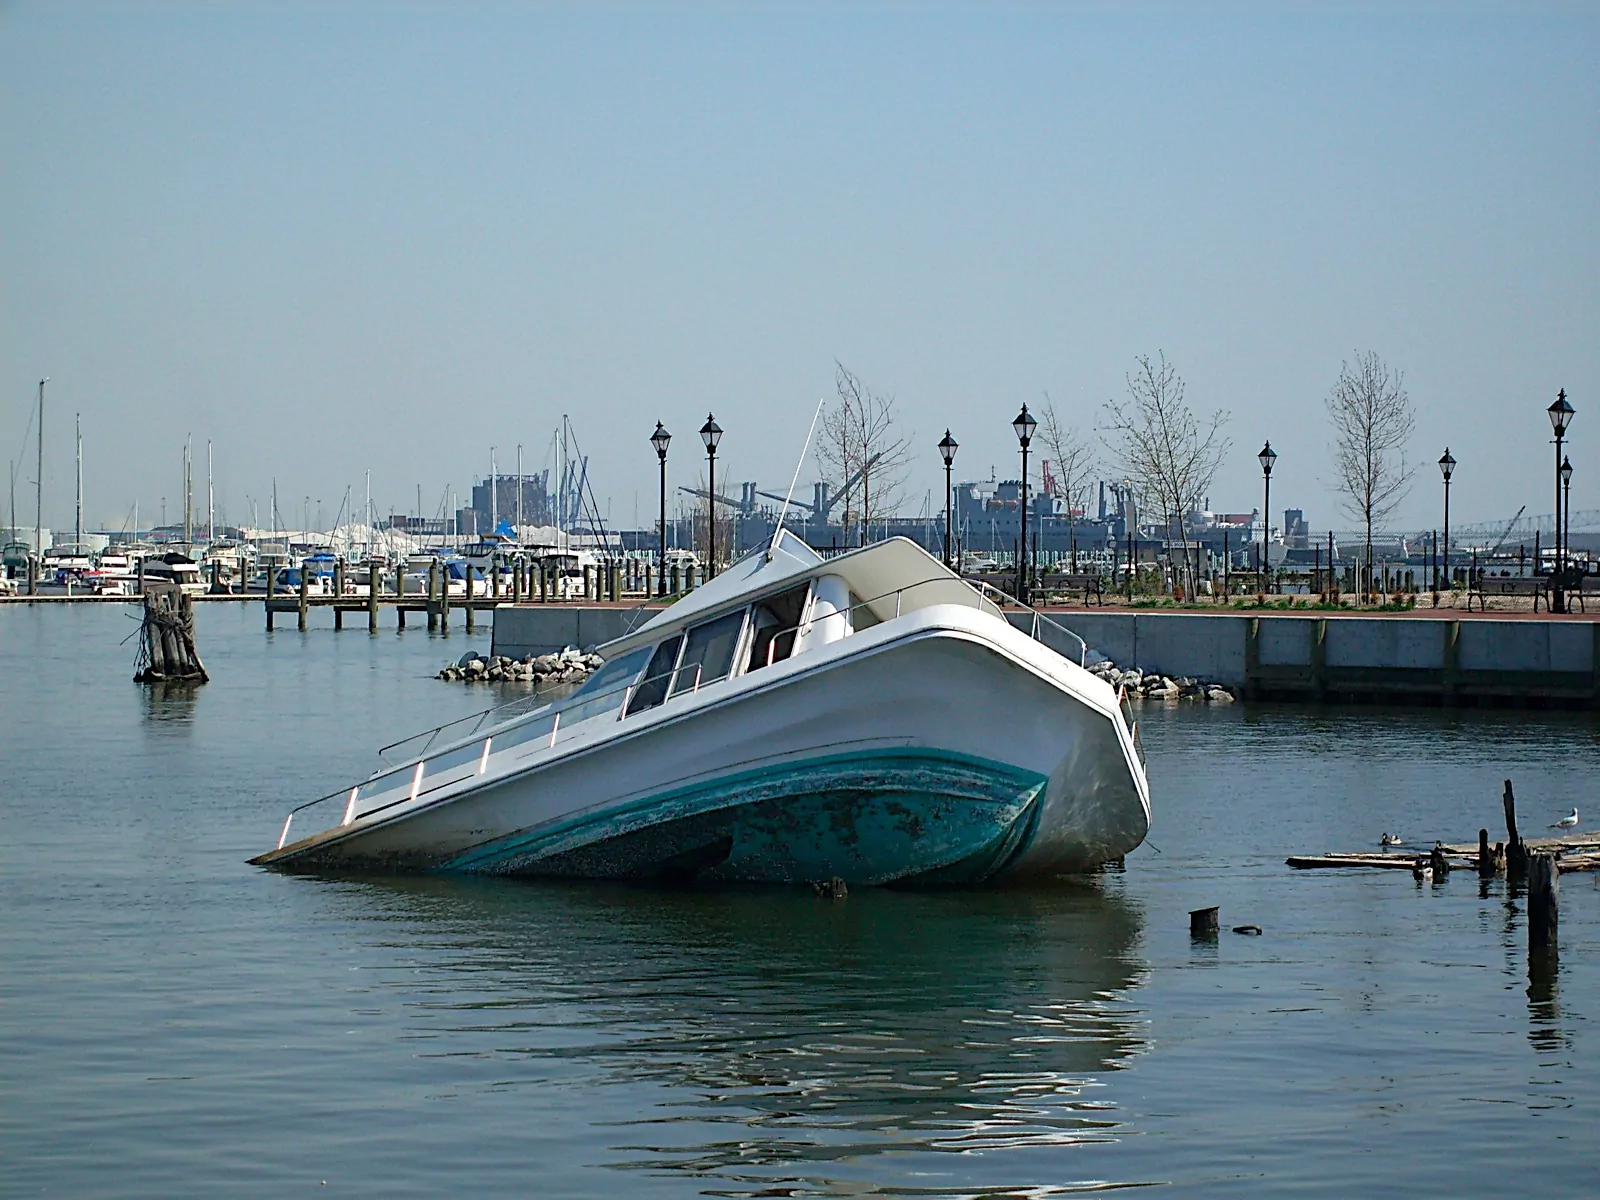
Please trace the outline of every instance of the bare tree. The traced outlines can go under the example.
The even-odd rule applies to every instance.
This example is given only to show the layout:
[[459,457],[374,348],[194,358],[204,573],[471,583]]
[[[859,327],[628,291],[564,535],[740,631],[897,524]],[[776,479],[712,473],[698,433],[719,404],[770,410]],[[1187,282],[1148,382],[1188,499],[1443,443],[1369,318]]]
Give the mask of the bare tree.
[[1076,427],[1064,424],[1058,417],[1048,392],[1045,392],[1045,404],[1039,416],[1037,436],[1050,456],[1054,486],[1053,494],[1064,502],[1069,518],[1069,535],[1073,549],[1072,570],[1076,571],[1075,527],[1076,513],[1080,508],[1086,509],[1091,474],[1095,468],[1093,448]]
[[836,361],[836,403],[824,412],[819,429],[816,454],[832,493],[840,497],[844,506],[842,515],[846,545],[853,540],[852,530],[859,526],[861,543],[866,544],[871,524],[895,512],[909,465],[909,439],[898,432],[894,397],[876,394],[853,373]]
[[1370,591],[1373,526],[1394,513],[1408,490],[1412,468],[1406,463],[1405,446],[1414,431],[1414,416],[1409,398],[1403,387],[1403,373],[1390,370],[1373,351],[1357,352],[1353,362],[1342,362],[1339,377],[1325,401],[1334,431],[1334,467],[1345,510],[1365,524],[1364,562]]
[[1126,376],[1128,396],[1123,402],[1106,401],[1102,438],[1142,495],[1161,506],[1164,521],[1176,521],[1179,538],[1184,547],[1184,572],[1190,596],[1194,594],[1196,568],[1189,551],[1186,515],[1199,508],[1220,464],[1232,444],[1223,434],[1229,415],[1217,409],[1202,426],[1186,403],[1184,382],[1162,353],[1154,363],[1145,355],[1136,359],[1139,368]]
[[[726,480],[728,468],[724,460],[720,460],[715,502],[711,499],[706,475],[703,470],[697,475],[691,509],[691,543],[708,572],[717,572],[720,563],[732,561],[735,557],[736,512]],[[715,514],[716,551],[717,563],[711,563],[709,556],[712,515]]]

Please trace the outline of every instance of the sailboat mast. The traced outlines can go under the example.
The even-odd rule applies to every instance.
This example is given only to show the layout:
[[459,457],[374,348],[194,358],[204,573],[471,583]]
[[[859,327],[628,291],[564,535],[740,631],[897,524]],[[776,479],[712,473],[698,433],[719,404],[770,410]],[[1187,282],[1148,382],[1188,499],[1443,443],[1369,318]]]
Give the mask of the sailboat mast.
[[209,438],[207,444],[207,488],[208,510],[208,543],[215,542],[215,519],[214,496],[212,466],[212,444]]
[[43,469],[42,464],[44,389],[49,376],[39,382],[39,399],[36,486],[36,526],[33,553],[42,557],[42,489]]
[[75,522],[75,550],[81,551],[83,544],[82,513],[83,503],[82,476],[82,457],[81,414],[75,414],[76,475]]
[[516,517],[518,540],[522,535],[521,530],[524,523],[523,492],[523,473],[522,444],[518,443],[516,451],[517,457],[516,465],[517,477]]
[[191,453],[192,449],[191,438],[186,436],[183,459],[184,515],[184,542],[187,547],[192,545],[192,470]]
[[490,529],[492,535],[498,527],[497,488],[495,457],[495,447],[491,445],[490,460],[490,506],[491,510]]

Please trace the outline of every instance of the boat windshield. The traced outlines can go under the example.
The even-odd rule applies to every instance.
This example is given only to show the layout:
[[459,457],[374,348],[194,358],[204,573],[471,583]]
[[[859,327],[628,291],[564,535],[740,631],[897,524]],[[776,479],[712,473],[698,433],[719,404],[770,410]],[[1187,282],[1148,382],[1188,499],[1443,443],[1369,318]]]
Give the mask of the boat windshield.
[[642,669],[650,655],[650,648],[642,648],[606,663],[592,674],[560,707],[562,724],[571,724],[595,716],[616,711],[622,704],[626,694],[625,687]]

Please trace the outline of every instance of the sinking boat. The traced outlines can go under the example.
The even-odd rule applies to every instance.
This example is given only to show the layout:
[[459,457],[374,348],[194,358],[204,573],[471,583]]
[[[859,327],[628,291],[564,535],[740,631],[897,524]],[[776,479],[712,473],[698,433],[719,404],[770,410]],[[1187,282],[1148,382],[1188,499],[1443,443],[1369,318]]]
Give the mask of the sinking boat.
[[799,883],[840,878],[851,884],[966,884],[1076,872],[1119,858],[1141,843],[1150,825],[1149,790],[1136,728],[1124,696],[1081,666],[1087,649],[1075,634],[981,585],[970,585],[907,539],[892,539],[826,560],[786,533],[601,650],[607,662],[576,692],[552,704],[530,698],[431,730],[381,751],[385,765],[369,779],[293,809],[274,848],[251,861],[283,869],[390,869],[613,878],[666,878]]

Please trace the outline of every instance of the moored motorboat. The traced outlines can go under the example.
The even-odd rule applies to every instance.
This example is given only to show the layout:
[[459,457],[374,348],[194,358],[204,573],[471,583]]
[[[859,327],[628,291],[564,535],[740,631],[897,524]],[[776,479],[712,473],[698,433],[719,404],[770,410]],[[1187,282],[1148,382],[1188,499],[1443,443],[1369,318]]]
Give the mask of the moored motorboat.
[[1118,858],[1141,843],[1150,823],[1148,784],[1129,711],[1114,688],[1082,668],[1082,640],[1029,609],[1010,612],[904,538],[883,542],[825,561],[796,538],[782,533],[770,549],[749,556],[601,651],[607,661],[577,692],[553,704],[523,701],[438,728],[386,749],[389,765],[365,781],[293,810],[275,848],[252,861],[289,869],[366,867],[624,878],[665,876],[748,881],[948,884],[1068,873]]

